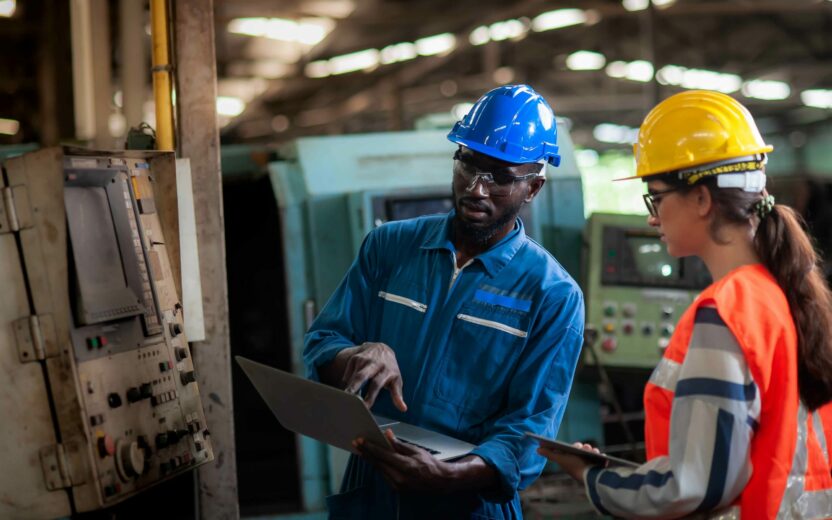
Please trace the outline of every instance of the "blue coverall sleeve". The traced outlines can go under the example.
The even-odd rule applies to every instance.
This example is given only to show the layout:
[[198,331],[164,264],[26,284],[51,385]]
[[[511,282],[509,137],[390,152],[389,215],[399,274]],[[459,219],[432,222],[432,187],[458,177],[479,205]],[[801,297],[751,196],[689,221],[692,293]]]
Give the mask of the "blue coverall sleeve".
[[379,257],[379,250],[378,246],[380,230],[376,229],[367,235],[355,260],[337,288],[311,326],[304,339],[303,359],[307,369],[307,377],[312,380],[320,381],[318,368],[331,361],[341,350],[365,342],[367,335],[367,318],[372,295],[373,282],[378,275]]
[[523,489],[537,478],[545,465],[545,459],[536,453],[537,443],[524,435],[526,431],[550,437],[555,437],[566,406],[574,372],[583,342],[584,314],[583,296],[575,287],[568,295],[558,294],[558,301],[544,301],[540,317],[533,329],[516,372],[510,384],[506,413],[496,421],[484,441],[473,452],[498,471],[500,479],[500,488],[483,494],[484,499],[495,502],[509,501],[517,490]]

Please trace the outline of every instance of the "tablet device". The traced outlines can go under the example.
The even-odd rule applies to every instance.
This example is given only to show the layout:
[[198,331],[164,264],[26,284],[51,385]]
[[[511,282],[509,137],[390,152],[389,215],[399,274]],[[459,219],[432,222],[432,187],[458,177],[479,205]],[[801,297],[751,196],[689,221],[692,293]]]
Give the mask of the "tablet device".
[[640,465],[631,461],[600,453],[591,452],[560,441],[535,434],[527,431],[525,435],[534,439],[541,445],[553,451],[579,456],[589,463],[605,466],[608,465],[619,465],[631,467],[637,467]]

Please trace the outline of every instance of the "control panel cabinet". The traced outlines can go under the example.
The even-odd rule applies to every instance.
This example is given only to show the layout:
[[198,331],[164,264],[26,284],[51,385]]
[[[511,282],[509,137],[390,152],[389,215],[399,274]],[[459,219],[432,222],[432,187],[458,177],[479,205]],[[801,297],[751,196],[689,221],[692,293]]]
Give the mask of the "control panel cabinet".
[[[587,326],[595,329],[598,333],[596,345],[599,361],[605,365],[625,368],[653,368],[659,361],[669,343],[677,321],[699,292],[710,283],[710,276],[701,260],[693,257],[675,258],[668,254],[658,232],[647,225],[645,216],[597,213],[590,216],[586,233],[586,277]],[[588,356],[585,361],[594,363],[593,357]]]
[[180,274],[175,159],[171,152],[96,152],[54,147],[10,159],[4,164],[0,187],[0,281],[4,295],[0,310],[0,445],[0,518],[43,518],[63,516],[110,506],[148,487],[214,459],[184,325]]

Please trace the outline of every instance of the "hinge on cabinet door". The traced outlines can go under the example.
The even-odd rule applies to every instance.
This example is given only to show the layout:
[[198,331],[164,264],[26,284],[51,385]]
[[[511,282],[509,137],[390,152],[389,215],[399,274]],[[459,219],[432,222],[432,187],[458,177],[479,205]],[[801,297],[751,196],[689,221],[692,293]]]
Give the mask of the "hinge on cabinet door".
[[54,323],[51,314],[33,315],[15,320],[13,326],[17,343],[20,363],[24,363],[44,360],[59,355],[59,351]]
[[0,188],[0,234],[19,231],[31,227],[32,216],[26,186],[19,186]]
[[86,482],[83,460],[84,452],[82,444],[76,441],[70,441],[66,443],[45,446],[40,449],[40,457],[46,488],[51,491],[77,486]]

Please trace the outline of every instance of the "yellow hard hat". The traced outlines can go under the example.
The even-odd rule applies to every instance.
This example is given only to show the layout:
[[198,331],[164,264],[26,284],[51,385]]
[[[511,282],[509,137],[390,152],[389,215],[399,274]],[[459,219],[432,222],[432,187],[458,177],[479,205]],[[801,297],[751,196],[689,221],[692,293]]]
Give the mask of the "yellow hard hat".
[[633,145],[637,168],[635,179],[691,168],[697,166],[768,153],[774,147],[765,143],[749,111],[740,103],[728,95],[711,91],[693,90],[675,94],[660,103],[650,111],[640,128],[638,142]]

